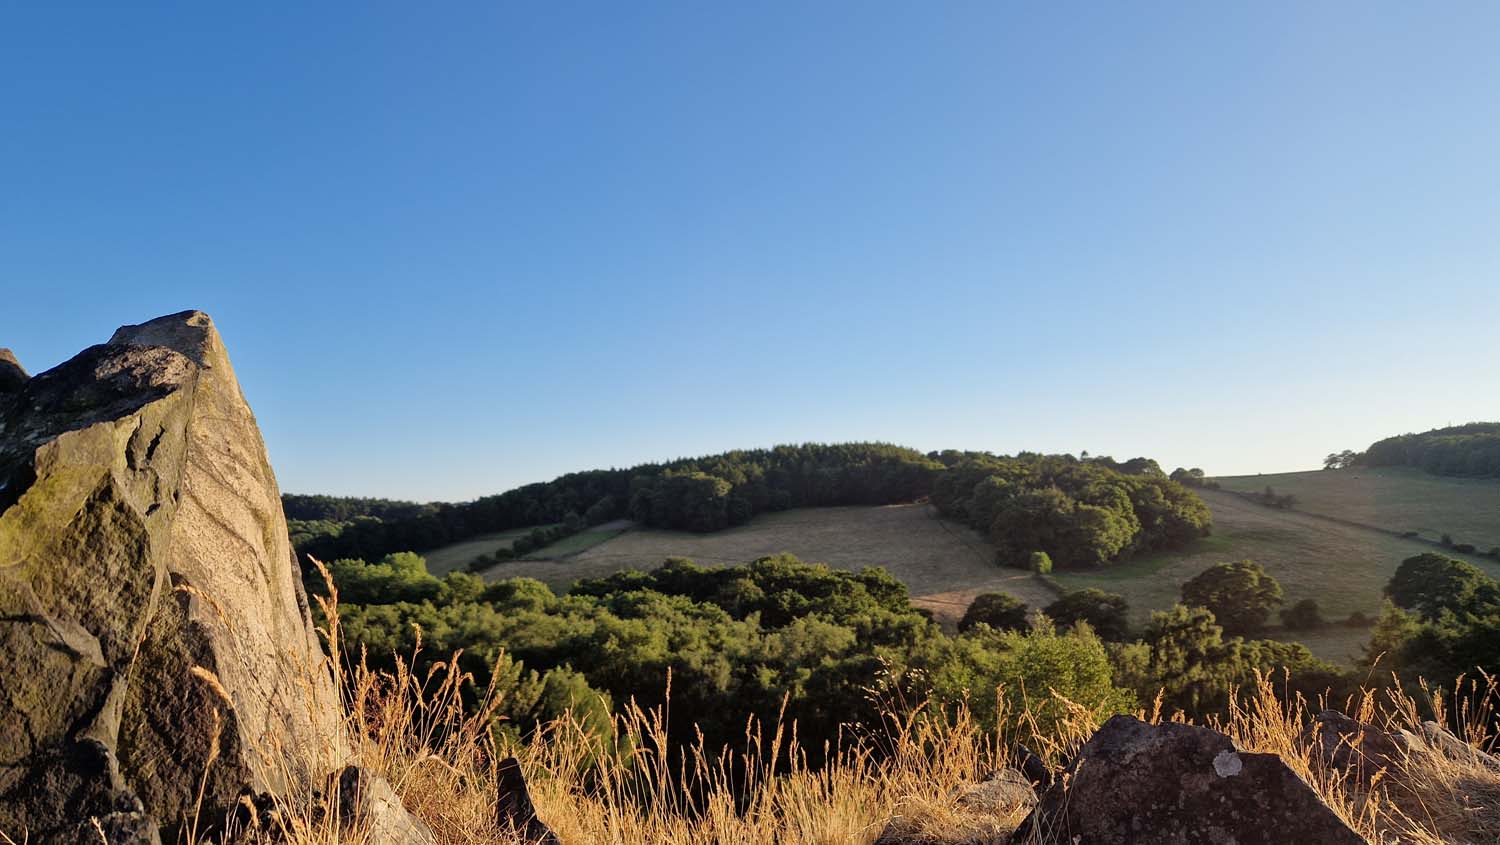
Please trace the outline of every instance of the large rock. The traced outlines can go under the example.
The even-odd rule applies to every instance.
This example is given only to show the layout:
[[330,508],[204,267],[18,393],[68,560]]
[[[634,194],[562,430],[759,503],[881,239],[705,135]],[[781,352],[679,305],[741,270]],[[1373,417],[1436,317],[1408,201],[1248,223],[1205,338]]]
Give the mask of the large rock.
[[1366,840],[1344,824],[1307,784],[1276,755],[1242,752],[1224,735],[1206,728],[1172,723],[1152,725],[1128,716],[1114,716],[1087,742],[1059,780],[1041,798],[1040,804],[1019,830],[1015,841],[1101,845],[1151,844],[1156,845],[1282,845],[1299,841],[1324,845],[1366,845]]
[[1408,755],[1409,743],[1403,734],[1387,732],[1354,719],[1336,710],[1328,709],[1319,713],[1307,730],[1307,736],[1316,754],[1325,766],[1346,771],[1351,781],[1368,789],[1379,776],[1399,773]]
[[1500,773],[1500,760],[1478,749],[1432,721],[1423,722],[1416,732],[1398,728],[1387,730],[1356,720],[1335,709],[1321,711],[1308,728],[1305,737],[1324,766],[1344,771],[1349,781],[1367,789],[1379,783],[1393,790],[1396,798],[1403,800],[1407,798],[1406,774],[1415,761],[1415,768],[1431,764],[1426,758],[1436,754],[1448,761]]
[[266,449],[217,331],[206,314],[190,311],[119,329],[108,342],[0,393],[0,706],[0,831],[38,843],[74,841],[77,826],[95,816],[123,826],[154,818],[165,841],[175,841],[186,818],[210,827],[244,794],[307,795],[350,756],[336,692],[312,623]]

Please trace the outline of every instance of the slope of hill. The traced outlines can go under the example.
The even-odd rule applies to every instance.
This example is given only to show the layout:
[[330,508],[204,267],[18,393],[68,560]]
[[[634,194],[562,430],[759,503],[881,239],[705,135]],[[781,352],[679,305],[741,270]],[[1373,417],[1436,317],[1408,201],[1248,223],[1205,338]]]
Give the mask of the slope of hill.
[[[1108,569],[1054,573],[1053,580],[1068,589],[1098,588],[1126,596],[1134,623],[1145,622],[1151,611],[1168,608],[1179,599],[1181,584],[1208,567],[1223,562],[1248,558],[1261,564],[1286,589],[1285,607],[1307,597],[1317,600],[1325,618],[1336,622],[1357,611],[1371,618],[1380,613],[1384,587],[1403,559],[1435,549],[1431,543],[1355,524],[1333,520],[1294,510],[1280,510],[1261,505],[1228,491],[1202,490],[1201,494],[1214,513],[1215,533],[1186,549],[1142,557]],[[1361,645],[1368,639],[1368,629],[1332,626],[1313,632],[1288,632],[1284,638],[1303,642],[1326,659],[1345,660],[1357,656]],[[1447,553],[1471,562],[1493,576],[1500,576],[1500,562],[1482,556]]]
[[1246,493],[1261,492],[1269,485],[1279,494],[1292,494],[1297,500],[1295,511],[1343,520],[1396,533],[1415,531],[1422,538],[1437,542],[1445,533],[1458,543],[1470,543],[1483,552],[1500,545],[1500,479],[1462,478],[1435,476],[1413,467],[1358,467],[1347,469],[1215,478],[1223,490]]
[[837,507],[793,510],[757,516],[749,524],[710,534],[647,529],[634,530],[561,561],[516,561],[499,564],[483,573],[488,580],[522,576],[540,579],[555,589],[564,590],[577,579],[601,577],[623,569],[652,569],[670,557],[686,557],[704,565],[740,564],[783,551],[842,570],[881,565],[907,585],[917,606],[930,610],[939,621],[954,624],[978,592],[1006,591],[1034,606],[1044,606],[1057,596],[1030,573],[995,566],[993,549],[973,530],[938,518],[929,505],[911,504],[879,507]]

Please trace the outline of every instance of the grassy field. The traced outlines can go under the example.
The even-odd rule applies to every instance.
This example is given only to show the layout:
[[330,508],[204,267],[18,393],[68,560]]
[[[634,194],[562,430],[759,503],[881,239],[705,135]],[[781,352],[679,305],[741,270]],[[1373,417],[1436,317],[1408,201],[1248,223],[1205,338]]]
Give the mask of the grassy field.
[[492,553],[500,548],[509,548],[511,541],[530,532],[529,528],[487,534],[424,553],[429,572],[440,577],[452,571],[463,571],[472,560],[481,555]]
[[1456,542],[1473,544],[1481,552],[1500,545],[1500,479],[1465,479],[1434,476],[1413,468],[1388,467],[1215,478],[1226,491],[1259,492],[1267,486],[1298,497],[1297,511],[1343,519],[1397,532],[1416,531],[1424,538],[1436,540],[1446,533]]
[[672,556],[688,557],[704,565],[745,563],[764,556],[788,551],[809,562],[822,562],[844,570],[879,564],[908,584],[917,605],[931,609],[939,620],[952,626],[979,592],[1006,591],[1034,605],[1049,603],[1056,596],[1030,574],[995,567],[988,545],[970,529],[936,519],[927,505],[901,505],[887,507],[844,507],[798,510],[759,516],[748,524],[709,535],[653,530],[631,530],[561,562],[517,561],[496,565],[484,573],[488,578],[533,577],[563,591],[576,579],[600,577],[625,568],[650,569]]
[[[1144,622],[1152,610],[1164,609],[1178,600],[1182,583],[1215,563],[1248,558],[1259,563],[1285,587],[1287,605],[1308,597],[1316,599],[1328,619],[1343,619],[1355,610],[1374,617],[1381,607],[1383,588],[1403,558],[1437,549],[1430,543],[1397,537],[1377,530],[1335,522],[1295,510],[1279,510],[1259,505],[1228,492],[1204,490],[1202,496],[1214,512],[1215,534],[1184,550],[1141,557],[1102,571],[1053,573],[1054,580],[1068,589],[1095,587],[1124,595],[1131,605],[1133,622]],[[1333,627],[1314,633],[1286,637],[1307,643],[1319,656],[1340,660],[1355,656],[1368,637],[1368,629]],[[1456,555],[1500,578],[1500,562],[1477,556]]]
[[618,520],[575,533],[543,548],[529,553],[525,556],[527,560],[556,560],[573,556],[614,538],[628,530],[631,524],[628,520]]

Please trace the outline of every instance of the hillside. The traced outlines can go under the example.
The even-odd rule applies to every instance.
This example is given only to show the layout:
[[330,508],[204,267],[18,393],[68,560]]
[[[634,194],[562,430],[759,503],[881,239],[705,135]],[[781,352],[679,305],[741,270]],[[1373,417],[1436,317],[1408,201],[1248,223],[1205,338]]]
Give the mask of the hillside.
[[[1317,599],[1326,619],[1341,620],[1356,612],[1372,617],[1379,614],[1384,586],[1402,559],[1434,549],[1430,543],[1299,513],[1268,508],[1223,491],[1204,490],[1201,494],[1214,513],[1216,533],[1181,550],[1145,555],[1105,569],[1053,572],[1053,588],[1029,573],[995,566],[990,549],[975,531],[939,518],[928,505],[805,509],[759,516],[747,525],[707,534],[638,528],[562,561],[508,561],[482,573],[488,580],[522,576],[535,578],[562,592],[575,580],[601,577],[623,569],[650,570],[669,557],[686,557],[705,565],[746,563],[759,557],[785,552],[847,570],[869,565],[883,566],[910,588],[914,605],[927,609],[950,629],[979,592],[1007,592],[1034,607],[1046,606],[1063,590],[1098,588],[1126,596],[1133,624],[1144,624],[1152,611],[1168,609],[1178,601],[1182,583],[1216,563],[1249,558],[1260,563],[1285,586],[1288,606],[1303,598]],[[1331,626],[1315,631],[1284,634],[1286,639],[1303,642],[1324,658],[1343,662],[1357,657],[1370,632],[1367,627]],[[1499,577],[1500,562],[1477,555],[1456,555]]]
[[837,507],[797,510],[761,515],[748,524],[709,534],[638,528],[562,561],[523,560],[499,564],[482,573],[489,580],[524,576],[539,579],[557,591],[566,590],[575,580],[602,577],[623,569],[650,570],[671,557],[685,557],[705,565],[745,564],[762,557],[784,552],[846,570],[881,565],[909,587],[914,605],[930,610],[938,620],[953,626],[977,593],[996,590],[1010,593],[1034,605],[1045,605],[1056,596],[1030,573],[995,566],[992,549],[975,531],[936,517],[934,509],[922,503],[879,507]]
[[1446,533],[1454,542],[1471,544],[1483,552],[1500,545],[1500,478],[1462,478],[1435,476],[1413,467],[1357,467],[1341,470],[1221,477],[1215,479],[1225,491],[1256,493],[1270,486],[1279,494],[1292,494],[1297,500],[1295,511],[1334,518],[1385,531],[1401,532],[1416,531],[1422,538],[1437,541]]

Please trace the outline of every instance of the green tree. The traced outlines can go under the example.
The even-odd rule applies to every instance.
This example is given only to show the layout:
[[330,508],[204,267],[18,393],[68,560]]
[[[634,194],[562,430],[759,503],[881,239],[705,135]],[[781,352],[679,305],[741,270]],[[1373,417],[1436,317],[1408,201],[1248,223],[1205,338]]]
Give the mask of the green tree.
[[1208,608],[1227,632],[1238,634],[1253,633],[1263,628],[1273,609],[1282,603],[1283,591],[1279,583],[1258,564],[1248,560],[1220,564],[1206,570],[1183,585],[1181,592],[1183,603],[1189,606]]
[[1289,608],[1281,611],[1280,616],[1283,626],[1290,630],[1310,630],[1320,627],[1325,624],[1320,612],[1319,606],[1316,600],[1311,598],[1304,598]]
[[1080,622],[1087,622],[1103,640],[1116,642],[1125,640],[1129,637],[1128,604],[1122,596],[1094,588],[1072,591],[1047,606],[1043,612],[1060,627],[1068,627]]
[[1496,581],[1471,564],[1429,551],[1403,560],[1384,591],[1396,606],[1414,611],[1425,619],[1434,619],[1445,611],[1459,612],[1477,605],[1500,603]]
[[1048,574],[1052,572],[1053,568],[1053,564],[1050,556],[1044,551],[1033,551],[1030,556],[1030,563],[1029,567],[1032,572],[1039,574]]
[[1144,661],[1133,684],[1143,700],[1148,700],[1160,692],[1165,707],[1198,714],[1217,709],[1227,700],[1228,691],[1242,678],[1241,639],[1224,639],[1224,629],[1216,622],[1214,614],[1205,608],[1176,605],[1169,611],[1153,613],[1143,635]]
[[982,622],[997,630],[1025,630],[1028,626],[1027,617],[1028,609],[1025,603],[1007,593],[981,593],[975,597],[958,624],[958,630],[966,632]]

